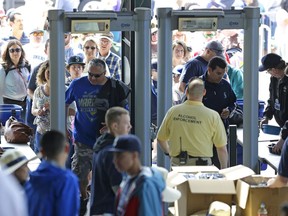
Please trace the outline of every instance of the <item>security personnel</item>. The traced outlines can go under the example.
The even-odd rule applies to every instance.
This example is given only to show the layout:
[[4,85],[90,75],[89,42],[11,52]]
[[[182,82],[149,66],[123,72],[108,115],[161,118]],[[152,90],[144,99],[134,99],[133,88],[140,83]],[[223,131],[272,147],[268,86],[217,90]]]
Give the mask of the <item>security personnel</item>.
[[168,111],[159,129],[157,136],[157,140],[164,153],[169,155],[171,158],[171,165],[177,166],[182,165],[212,165],[211,157],[213,156],[213,145],[216,147],[221,168],[227,168],[228,156],[226,145],[227,145],[227,138],[225,129],[219,114],[213,110],[204,106],[202,102],[203,97],[206,93],[204,86],[204,82],[200,79],[196,78],[189,83],[186,93],[188,100],[181,104],[171,107]]

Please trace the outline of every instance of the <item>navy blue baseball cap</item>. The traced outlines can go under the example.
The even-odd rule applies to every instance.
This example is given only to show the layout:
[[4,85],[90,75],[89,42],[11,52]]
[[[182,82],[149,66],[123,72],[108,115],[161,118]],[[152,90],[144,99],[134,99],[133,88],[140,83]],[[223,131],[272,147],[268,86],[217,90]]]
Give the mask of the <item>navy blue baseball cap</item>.
[[68,61],[68,65],[76,64],[85,65],[84,60],[83,58],[77,55],[73,56],[71,56]]
[[259,70],[260,72],[265,71],[268,69],[274,68],[278,66],[282,60],[282,57],[274,53],[270,53],[262,57],[261,62],[262,63],[259,67]]
[[113,147],[109,149],[109,151],[114,152],[136,152],[140,153],[141,151],[141,142],[139,138],[137,136],[129,134],[130,135],[122,135],[118,137],[114,140]]

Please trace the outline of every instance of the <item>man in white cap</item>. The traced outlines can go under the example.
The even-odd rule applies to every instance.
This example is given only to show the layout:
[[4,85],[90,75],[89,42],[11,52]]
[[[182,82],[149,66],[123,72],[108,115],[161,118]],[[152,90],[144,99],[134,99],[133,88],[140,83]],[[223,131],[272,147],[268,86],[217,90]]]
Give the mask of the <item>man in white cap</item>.
[[28,161],[28,160],[24,154],[19,150],[15,149],[9,149],[4,152],[0,160],[0,163],[2,168],[5,173],[14,175],[15,177],[21,185],[24,185],[28,179],[29,174],[29,170],[27,165]]
[[223,58],[224,59],[225,59],[224,52],[224,48],[222,44],[218,41],[215,40],[208,42],[202,55],[200,55],[188,61],[184,67],[182,73],[181,73],[179,90],[184,93],[186,85],[192,77],[198,77],[202,75],[207,71],[207,67],[208,63],[214,56],[218,56]]
[[113,33],[109,32],[111,33],[104,33],[100,35],[98,39],[99,39],[98,42],[99,51],[96,57],[99,58],[103,59],[106,63],[109,69],[111,76],[112,77],[116,79],[121,80],[121,58],[116,54],[112,52],[111,51],[110,49],[112,48],[114,37]]

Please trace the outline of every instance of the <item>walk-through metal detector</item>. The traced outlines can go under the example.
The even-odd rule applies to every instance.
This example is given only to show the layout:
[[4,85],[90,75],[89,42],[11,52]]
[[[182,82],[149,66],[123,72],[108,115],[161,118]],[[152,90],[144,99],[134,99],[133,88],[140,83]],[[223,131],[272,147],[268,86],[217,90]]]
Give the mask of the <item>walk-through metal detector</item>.
[[[158,26],[158,102],[158,125],[160,125],[167,111],[171,107],[172,95],[172,76],[171,72],[172,64],[172,30],[178,29],[180,31],[215,31],[218,29],[244,29],[244,116],[243,131],[244,136],[243,143],[243,161],[245,165],[259,172],[257,164],[258,154],[258,70],[259,48],[260,9],[257,7],[245,7],[244,9],[238,10],[207,9],[187,10],[172,10],[172,8],[158,8],[157,12]],[[157,160],[157,165],[168,167],[169,163],[168,159],[158,147]]]
[[[48,15],[50,26],[50,62],[51,94],[51,129],[55,129],[65,133],[66,122],[65,121],[65,95],[64,50],[64,32],[79,33],[99,33],[113,31],[135,31],[135,53],[138,53],[135,57],[135,80],[130,81],[135,83],[136,88],[131,90],[134,91],[135,111],[135,125],[133,125],[135,133],[142,142],[142,149],[141,160],[144,165],[151,165],[150,116],[151,111],[150,86],[150,34],[151,10],[148,8],[142,8],[140,7],[130,12],[93,11],[85,12],[65,12],[62,10],[50,10]],[[130,69],[134,74],[134,68]]]

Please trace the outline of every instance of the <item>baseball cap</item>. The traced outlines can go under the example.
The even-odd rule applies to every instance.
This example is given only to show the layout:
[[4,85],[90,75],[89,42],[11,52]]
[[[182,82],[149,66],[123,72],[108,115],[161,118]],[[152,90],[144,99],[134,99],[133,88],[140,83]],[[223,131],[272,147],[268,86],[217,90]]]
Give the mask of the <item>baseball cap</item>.
[[222,44],[220,44],[222,43],[216,40],[212,41],[211,41],[206,44],[206,48],[209,49],[213,50],[216,54],[216,55],[225,59],[225,57],[223,53],[224,52],[224,48]]
[[102,38],[107,39],[111,42],[113,42],[114,38],[114,36],[112,32],[108,32],[110,33],[104,33],[99,35],[99,39],[104,39]]
[[0,162],[0,163],[2,170],[8,174],[11,174],[23,165],[29,161],[24,154],[20,151],[16,149],[8,149],[10,150],[6,150],[1,157]]
[[77,55],[73,56],[71,56],[68,61],[68,66],[73,65],[71,64],[76,64],[85,65],[84,60],[83,58]]
[[274,68],[277,67],[282,60],[282,57],[274,53],[270,53],[262,57],[261,62],[262,63],[259,67],[259,71],[261,72],[266,70],[270,68]]
[[129,134],[130,135],[123,135],[118,137],[114,140],[113,147],[109,149],[109,151],[114,152],[136,152],[141,153],[141,142],[139,138],[137,136]]
[[180,198],[181,196],[181,192],[179,190],[175,189],[170,186],[169,187],[168,176],[168,170],[162,167],[155,166],[151,166],[155,169],[161,174],[165,182],[166,186],[164,190],[162,192],[162,198],[163,202],[167,202],[169,203],[174,202]]

